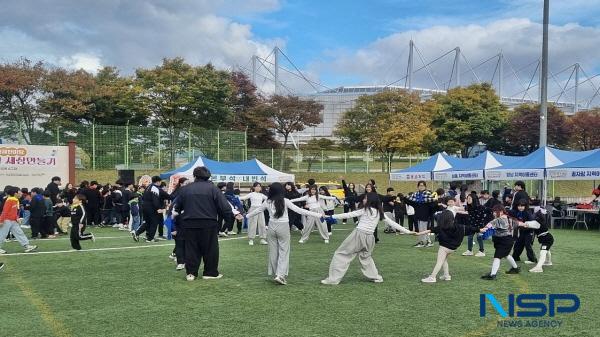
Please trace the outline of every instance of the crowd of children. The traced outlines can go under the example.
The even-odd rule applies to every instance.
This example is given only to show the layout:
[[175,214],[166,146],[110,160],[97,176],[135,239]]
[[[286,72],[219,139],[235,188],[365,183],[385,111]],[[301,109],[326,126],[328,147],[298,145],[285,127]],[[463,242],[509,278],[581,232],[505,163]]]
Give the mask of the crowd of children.
[[[509,274],[521,272],[517,264],[524,249],[527,253],[527,263],[536,264],[530,272],[542,272],[544,266],[552,265],[550,249],[554,240],[546,224],[545,211],[538,207],[534,208],[522,182],[515,183],[513,191],[505,191],[500,201],[500,191],[469,192],[466,186],[451,185],[448,191],[441,189],[430,191],[424,181],[417,182],[417,191],[405,196],[388,187],[385,195],[379,195],[373,179],[366,183],[363,192],[359,193],[353,183],[342,182],[345,198],[341,201],[331,195],[325,186],[317,186],[313,178],[303,186],[291,183],[263,186],[257,182],[252,185],[251,192],[243,196],[233,183],[219,183],[217,186],[225,196],[236,220],[219,219],[219,236],[239,235],[247,227],[248,244],[252,246],[257,235],[262,245],[268,245],[269,253],[268,272],[278,284],[286,284],[289,268],[290,230],[301,231],[300,244],[307,242],[312,231],[316,229],[325,243],[329,243],[333,225],[340,219],[345,224],[350,219],[354,219],[355,229],[334,253],[328,276],[322,284],[339,284],[351,261],[358,255],[363,274],[373,282],[383,282],[372,258],[373,249],[378,241],[377,226],[381,220],[385,223],[385,233],[400,234],[413,234],[417,236],[416,248],[433,247],[432,238],[439,242],[437,260],[431,274],[421,281],[428,283],[436,283],[438,272],[443,271],[442,280],[451,281],[448,262],[449,256],[461,246],[463,238],[467,236],[467,249],[462,256],[486,257],[485,241],[491,237],[495,249],[491,271],[481,278],[489,280],[496,279],[501,259],[506,259],[510,265]],[[146,242],[154,242],[172,236],[176,243],[171,256],[177,263],[177,270],[185,269],[185,231],[177,219],[179,214],[175,211],[179,192],[192,181],[182,177],[171,194],[167,193],[166,184],[158,177],[153,177],[150,186],[139,186],[121,181],[101,186],[95,181],[83,181],[77,189],[69,183],[62,190],[60,178],[56,176],[45,189],[37,188],[29,189],[6,186],[3,193],[0,220],[0,254],[5,253],[1,248],[4,240],[15,238],[26,252],[36,251],[37,246],[30,244],[30,240],[52,238],[69,233],[72,249],[81,250],[80,240],[94,240],[94,235],[86,232],[86,228],[110,226],[130,232],[136,242],[144,232]],[[536,258],[532,245],[536,236],[541,244],[540,259]],[[344,214],[334,214],[335,205],[344,205]],[[32,230],[29,238],[23,232],[23,228]],[[473,254],[474,240],[478,245],[478,252]]]

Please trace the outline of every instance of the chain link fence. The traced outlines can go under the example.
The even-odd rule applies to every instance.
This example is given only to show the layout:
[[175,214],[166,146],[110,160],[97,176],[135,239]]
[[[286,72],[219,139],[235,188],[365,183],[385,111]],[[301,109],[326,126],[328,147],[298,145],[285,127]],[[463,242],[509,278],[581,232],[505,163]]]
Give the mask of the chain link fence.
[[150,127],[102,125],[91,124],[68,128],[57,128],[51,132],[40,132],[30,139],[31,145],[65,145],[70,140],[76,140],[78,149],[76,166],[80,169],[89,170],[98,170],[131,169],[153,171],[166,171],[184,165],[200,156],[204,156],[210,159],[229,162],[246,160],[255,158],[276,169],[287,172],[303,172],[328,173],[332,172],[355,173],[387,172],[391,169],[405,168],[427,159],[427,154],[398,155],[391,158],[371,152],[314,149],[301,147],[289,149],[276,148],[268,149],[248,149],[246,132],[213,130],[208,130],[199,128],[177,129]]

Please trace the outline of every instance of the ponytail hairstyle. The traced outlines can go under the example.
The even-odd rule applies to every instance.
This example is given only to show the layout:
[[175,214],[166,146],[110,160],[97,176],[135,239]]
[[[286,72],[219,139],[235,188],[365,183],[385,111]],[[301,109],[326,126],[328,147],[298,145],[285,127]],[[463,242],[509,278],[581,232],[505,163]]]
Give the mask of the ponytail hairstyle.
[[275,211],[274,218],[281,218],[283,215],[286,207],[284,197],[285,189],[281,183],[276,182],[276,183],[271,184],[268,193],[268,199],[272,202],[275,207]]

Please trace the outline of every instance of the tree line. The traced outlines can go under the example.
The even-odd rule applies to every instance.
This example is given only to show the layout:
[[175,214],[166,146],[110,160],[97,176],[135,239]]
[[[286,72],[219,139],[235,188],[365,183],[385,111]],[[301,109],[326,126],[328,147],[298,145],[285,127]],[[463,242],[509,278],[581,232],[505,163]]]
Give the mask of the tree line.
[[248,143],[249,147],[266,148],[279,146],[274,134],[279,132],[287,144],[289,134],[320,123],[323,106],[312,100],[300,99],[294,96],[272,96],[267,98],[260,94],[247,76],[243,72],[219,70],[210,64],[195,66],[188,64],[181,58],[164,59],[162,64],[150,69],[139,68],[130,76],[122,76],[116,67],[105,66],[95,74],[82,70],[71,70],[21,58],[17,61],[0,64],[0,138],[21,139],[27,143],[51,141],[53,130],[59,129],[67,131],[75,126],[97,124],[159,127],[171,130],[193,127],[240,131],[248,131]]
[[[197,66],[188,64],[181,58],[164,59],[161,64],[153,68],[140,68],[130,75],[122,75],[116,67],[104,67],[94,74],[83,70],[70,70],[23,58],[0,66],[0,137],[40,143],[45,139],[52,142],[52,131],[59,128],[67,131],[76,126],[96,124],[160,127],[169,130],[197,127],[226,130],[248,131],[248,146],[256,148],[286,148],[290,134],[321,123],[323,106],[314,100],[295,96],[261,95],[248,76],[241,72],[220,70],[209,64]],[[539,108],[533,105],[522,105],[511,111],[502,104],[491,85],[485,83],[452,89],[445,94],[435,94],[430,100],[422,101],[418,94],[402,90],[387,90],[377,94],[358,97],[354,107],[344,113],[335,130],[339,143],[324,139],[313,139],[304,147],[309,157],[317,158],[322,150],[337,148],[362,150],[368,149],[388,158],[400,154],[444,151],[468,156],[475,145],[482,143],[490,150],[513,155],[527,154],[537,148],[539,136]],[[600,147],[600,113],[597,109],[567,116],[559,109],[551,105],[548,111],[548,144],[559,148],[586,150]],[[275,140],[276,133],[282,137],[283,145]]]
[[[363,96],[358,99],[354,107],[345,113],[338,124],[335,133],[346,147],[360,149],[369,148],[386,156],[424,152],[436,153],[442,151],[469,156],[476,145],[483,144],[490,150],[510,155],[525,155],[536,149],[539,143],[539,105],[521,105],[511,111],[503,105],[490,84],[484,83],[451,89],[445,94],[434,94],[430,100],[422,101],[417,93],[410,93],[404,90],[389,90],[370,96]],[[576,150],[588,150],[600,147],[600,109],[579,112],[573,116],[567,116],[557,107],[550,105],[548,109],[548,146]]]

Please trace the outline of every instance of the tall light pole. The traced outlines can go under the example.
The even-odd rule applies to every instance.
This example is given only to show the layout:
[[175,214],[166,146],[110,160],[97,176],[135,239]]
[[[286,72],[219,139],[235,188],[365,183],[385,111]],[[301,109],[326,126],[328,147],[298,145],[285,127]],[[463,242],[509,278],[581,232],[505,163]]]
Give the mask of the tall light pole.
[[549,15],[549,0],[544,0],[543,21],[543,34],[542,57],[541,82],[540,105],[540,133],[539,146],[540,148],[547,145],[547,93],[548,71],[548,37]]

